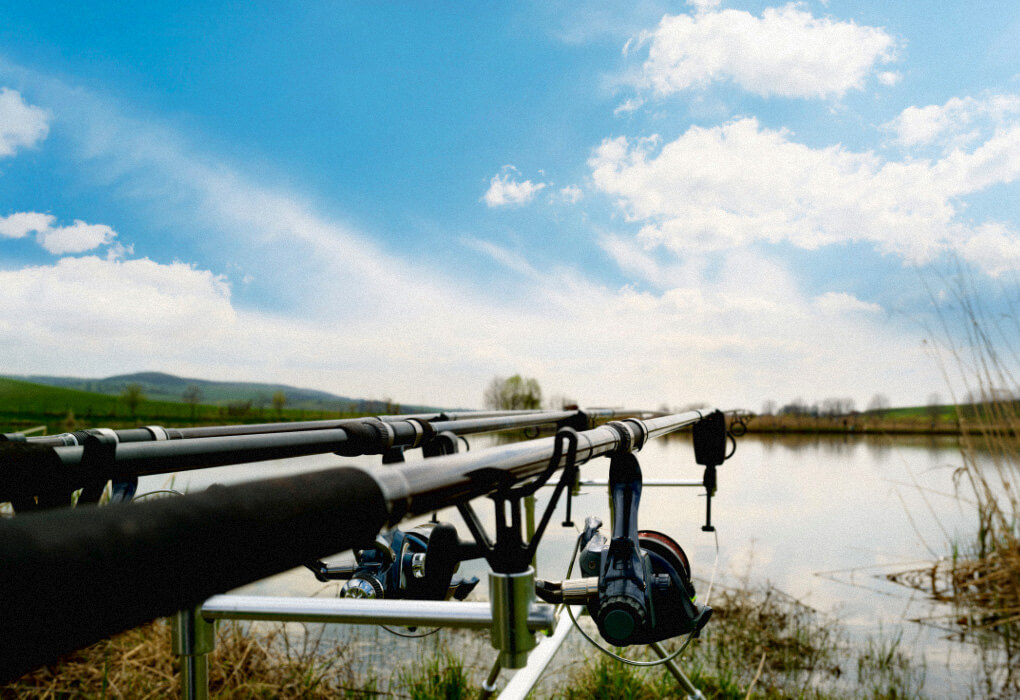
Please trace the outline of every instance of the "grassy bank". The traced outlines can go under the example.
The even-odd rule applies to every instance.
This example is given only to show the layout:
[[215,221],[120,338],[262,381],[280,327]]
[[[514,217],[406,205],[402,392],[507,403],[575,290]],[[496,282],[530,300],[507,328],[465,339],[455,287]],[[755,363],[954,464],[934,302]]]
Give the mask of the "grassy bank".
[[[912,664],[894,639],[851,645],[839,624],[769,586],[748,585],[716,591],[711,602],[716,612],[704,634],[680,659],[681,667],[708,698],[742,699],[749,695],[762,698],[922,698],[924,668]],[[427,699],[476,698],[493,653],[470,653],[469,647],[487,646],[487,634],[443,633],[438,642],[421,642],[413,656],[395,653],[387,667],[356,672],[357,645],[348,646],[279,626],[252,633],[237,623],[220,627],[216,649],[210,659],[210,689],[212,698],[355,698],[386,697]],[[171,651],[169,624],[161,620],[89,647],[0,689],[4,698],[150,698],[179,696],[179,677]],[[534,697],[555,700],[587,700],[591,698],[685,698],[677,682],[663,668],[637,669],[612,661],[577,639],[571,648],[562,650]],[[641,652],[638,646],[624,651],[628,656]],[[498,686],[510,676],[504,672]]]
[[958,435],[964,432],[981,430],[974,422],[948,413],[940,414],[935,418],[906,410],[881,414],[866,413],[832,417],[801,415],[768,415],[756,416],[746,423],[747,432],[756,433],[827,434],[905,435],[927,434],[934,435]]

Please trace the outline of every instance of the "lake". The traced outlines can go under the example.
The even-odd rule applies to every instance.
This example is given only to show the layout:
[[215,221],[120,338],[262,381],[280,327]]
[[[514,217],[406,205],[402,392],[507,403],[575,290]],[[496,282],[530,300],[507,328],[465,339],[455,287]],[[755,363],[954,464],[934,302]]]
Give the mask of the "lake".
[[[934,696],[967,695],[978,686],[979,663],[973,646],[954,640],[952,608],[932,602],[923,594],[886,580],[886,575],[931,565],[939,556],[951,554],[953,541],[966,545],[976,527],[973,506],[954,497],[953,471],[962,463],[954,438],[747,436],[739,439],[735,456],[719,468],[719,489],[712,508],[716,534],[701,532],[704,516],[703,489],[648,486],[642,496],[639,526],[664,532],[676,539],[689,555],[702,602],[714,568],[716,585],[732,585],[744,580],[769,583],[825,615],[839,620],[852,641],[903,634],[900,648],[927,665],[925,692]],[[174,489],[198,490],[212,483],[230,483],[345,464],[378,465],[378,459],[320,456],[184,473],[174,477]],[[651,442],[638,455],[646,479],[701,479],[702,468],[695,463],[688,432]],[[537,558],[538,577],[562,579],[577,532],[560,527],[564,512],[562,503],[553,517]],[[245,593],[320,595],[323,587],[308,571],[297,569],[246,587]],[[578,528],[587,514],[599,515],[609,528],[606,488],[586,487],[572,506]],[[609,459],[599,458],[581,468],[582,479],[607,478]],[[485,563],[465,562],[460,571],[483,579],[476,594],[485,599]],[[147,477],[138,492],[167,486],[167,478]],[[458,524],[462,537],[468,536],[456,511],[442,512],[439,518]],[[480,499],[475,508],[491,528],[491,505]],[[494,437],[475,437],[470,442],[475,450],[495,444]],[[551,490],[540,491],[539,514]]]

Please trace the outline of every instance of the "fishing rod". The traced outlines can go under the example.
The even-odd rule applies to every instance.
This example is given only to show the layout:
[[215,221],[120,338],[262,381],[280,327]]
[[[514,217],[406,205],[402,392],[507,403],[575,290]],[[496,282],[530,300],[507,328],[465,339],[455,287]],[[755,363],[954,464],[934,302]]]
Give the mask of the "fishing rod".
[[[430,422],[451,422],[471,419],[524,416],[535,416],[549,412],[539,409],[530,410],[480,411],[466,411],[389,415],[309,421],[277,422],[253,424],[222,425],[171,428],[155,425],[126,429],[112,430],[119,442],[138,442],[287,432],[341,428],[347,425],[358,424],[368,421],[380,421],[388,423],[410,420],[420,420]],[[56,446],[80,446],[94,432],[90,429],[51,435],[29,436],[22,432],[0,433],[0,442],[26,442],[39,445]],[[585,411],[590,415],[602,418],[617,417],[605,408]]]
[[[580,431],[565,426],[553,437],[373,468],[345,467],[209,490],[163,501],[29,513],[0,522],[0,592],[7,629],[16,631],[0,642],[0,680],[10,680],[65,653],[157,617],[192,608],[213,595],[340,551],[369,547],[380,532],[408,518],[455,505],[465,513],[477,548],[490,564],[490,597],[504,612],[493,630],[493,639],[507,667],[518,668],[535,644],[525,613],[534,599],[534,573],[529,564],[561,491],[572,482],[580,466],[599,456],[617,457],[640,450],[648,441],[702,422],[724,428],[713,432],[708,456],[724,461],[726,436],[722,414],[694,411],[648,419],[629,418]],[[671,586],[640,553],[629,583],[603,601],[605,623],[619,634],[629,625],[621,615],[631,615],[635,630],[646,633],[655,611],[642,608],[656,602],[633,594],[643,584],[665,589]],[[561,471],[560,484],[530,543],[523,540],[520,501]],[[483,496],[491,496],[496,506],[496,538],[488,538],[468,501]],[[607,552],[625,549],[616,540],[631,536],[630,515],[620,518]],[[218,438],[178,441],[200,447],[207,442],[219,459]],[[636,512],[636,502],[624,493],[619,507]],[[629,477],[619,480],[632,495],[634,480]]]
[[97,429],[38,438],[10,438],[0,442],[0,502],[10,501],[17,511],[70,505],[73,491],[83,489],[79,502],[97,502],[109,481],[114,483],[113,500],[120,502],[131,500],[139,477],[143,476],[333,452],[343,456],[382,454],[384,462],[402,461],[404,450],[421,447],[427,456],[452,452],[451,442],[466,435],[497,432],[554,424],[586,428],[595,420],[607,417],[608,411],[522,411],[466,412],[375,417],[326,421],[167,429],[156,426],[123,430]]

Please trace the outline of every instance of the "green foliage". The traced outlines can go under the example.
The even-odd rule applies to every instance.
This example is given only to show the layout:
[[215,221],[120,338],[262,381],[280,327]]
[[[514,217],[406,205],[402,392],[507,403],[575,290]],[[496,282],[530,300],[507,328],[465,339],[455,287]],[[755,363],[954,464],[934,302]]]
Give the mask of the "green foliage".
[[129,383],[122,391],[120,396],[122,400],[127,407],[132,417],[136,415],[139,404],[146,399],[143,388],[139,383]]
[[649,679],[648,675],[635,669],[600,655],[595,663],[588,662],[571,680],[571,684],[562,690],[560,695],[556,696],[556,700],[587,700],[591,698],[598,698],[606,700],[656,700],[667,697],[681,697],[680,690],[676,685],[671,689],[665,688]]
[[925,680],[925,668],[923,664],[917,665],[900,647],[902,636],[902,629],[891,638],[880,634],[877,639],[868,638],[865,649],[858,656],[857,665],[858,683],[863,695],[867,697],[896,699],[919,696]]
[[272,395],[272,404],[278,416],[282,415],[283,409],[287,402],[286,394],[283,391],[279,390]]
[[477,696],[477,691],[465,671],[462,661],[449,654],[444,654],[412,668],[409,672],[401,674],[401,683],[412,700],[466,700]]
[[532,378],[525,378],[517,374],[509,378],[496,377],[491,381],[484,394],[484,403],[486,408],[501,410],[523,410],[540,408],[542,403],[542,393],[538,381]]

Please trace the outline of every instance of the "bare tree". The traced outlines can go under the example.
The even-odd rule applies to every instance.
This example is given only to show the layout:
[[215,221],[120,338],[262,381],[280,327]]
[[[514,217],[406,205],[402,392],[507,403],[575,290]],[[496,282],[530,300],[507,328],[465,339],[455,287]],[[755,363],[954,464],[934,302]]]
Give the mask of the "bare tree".
[[182,393],[182,398],[184,402],[190,405],[191,411],[191,420],[195,421],[197,407],[203,398],[203,394],[199,386],[194,384],[189,384]]
[[542,401],[541,389],[536,379],[530,378],[524,378],[518,374],[506,379],[497,377],[492,380],[484,392],[483,400],[486,408],[502,410],[537,409],[541,407]]
[[887,410],[891,407],[891,403],[886,395],[881,393],[876,393],[869,402],[866,409],[871,412],[881,412]]
[[783,406],[780,410],[780,414],[791,415],[806,415],[809,410],[806,403],[803,398],[797,397],[791,402]]
[[855,402],[853,398],[849,397],[831,397],[822,401],[819,408],[812,412],[831,418],[847,415],[855,411]]

